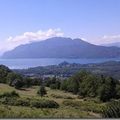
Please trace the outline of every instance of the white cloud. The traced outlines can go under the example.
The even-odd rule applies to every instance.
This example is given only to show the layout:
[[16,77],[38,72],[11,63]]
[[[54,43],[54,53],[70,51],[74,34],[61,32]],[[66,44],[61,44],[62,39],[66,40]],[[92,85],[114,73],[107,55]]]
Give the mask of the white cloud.
[[116,34],[118,35],[105,35],[101,37],[97,37],[92,39],[91,42],[92,43],[97,45],[106,44],[118,42],[120,42],[120,34]]
[[120,41],[120,35],[113,35],[109,36],[105,35],[104,34],[103,39],[109,40],[107,39],[112,40],[119,39]]
[[0,52],[1,54],[5,52],[6,51],[11,50],[18,46],[18,45],[25,44],[32,42],[39,41],[47,39],[51,37],[56,37],[63,36],[63,32],[60,32],[62,31],[58,28],[59,29],[49,29],[45,31],[40,30],[36,32],[26,32],[22,34],[24,35],[21,35],[13,37],[10,36],[10,37],[3,41],[0,41]]
[[82,37],[83,38],[79,38],[85,41],[87,41],[87,39]]
[[120,35],[119,34],[117,35],[104,35],[101,39],[101,43],[105,43],[103,44],[109,43],[120,42]]

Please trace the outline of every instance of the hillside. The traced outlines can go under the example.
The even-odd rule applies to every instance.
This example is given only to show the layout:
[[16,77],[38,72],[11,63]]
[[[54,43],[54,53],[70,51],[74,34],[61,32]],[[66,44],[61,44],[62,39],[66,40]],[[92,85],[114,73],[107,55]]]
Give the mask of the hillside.
[[100,115],[101,107],[105,104],[101,103],[94,103],[94,101],[84,101],[83,99],[79,99],[77,95],[73,95],[73,94],[58,90],[51,90],[50,88],[46,88],[47,90],[47,95],[42,98],[36,95],[36,93],[39,87],[38,86],[34,86],[31,88],[27,88],[24,90],[17,90],[9,86],[4,84],[0,84],[0,95],[4,93],[13,91],[13,90],[19,93],[20,97],[19,99],[24,100],[29,99],[33,99],[31,98],[42,100],[40,99],[47,100],[45,99],[57,101],[56,102],[60,105],[60,107],[56,109],[56,108],[36,108],[24,106],[16,106],[6,105],[0,104],[0,111],[2,111],[0,115],[0,118],[22,118],[31,118],[36,119],[41,118],[39,119],[48,118],[56,118],[54,119],[59,118],[59,119],[66,118],[101,118],[101,113]]
[[53,37],[55,38],[50,38],[46,40],[38,42],[36,42],[24,45],[21,45],[12,50],[7,52],[3,54],[2,58],[109,58],[120,57],[120,48],[114,47],[107,47],[94,45],[84,41],[80,39],[63,38],[61,37]]
[[[1,72],[1,76],[3,74],[5,79],[4,80],[6,81],[1,81],[0,84],[0,118],[55,118],[103,118],[103,117],[107,118],[109,114],[109,110],[111,114],[111,110],[115,109],[116,110],[112,111],[116,113],[109,117],[118,117],[119,115],[120,114],[116,111],[120,109],[119,108],[120,100],[119,102],[120,96],[120,82],[117,80],[109,76],[107,77],[94,75],[89,72],[85,71],[81,71],[76,73],[72,76],[69,78],[65,80],[60,80],[60,79],[56,77],[44,79],[28,78],[27,79],[24,75],[22,79],[18,74],[13,73],[11,74],[8,68],[4,66],[0,67]],[[67,66],[71,66],[66,62],[59,64],[59,67]],[[8,84],[12,82],[10,82],[11,80],[14,84]],[[7,71],[7,74],[5,74],[5,71]],[[114,105],[118,104],[118,105],[114,107]],[[111,108],[111,105],[113,105],[113,108]],[[39,81],[40,83],[37,82]],[[19,87],[17,86],[20,85]]]

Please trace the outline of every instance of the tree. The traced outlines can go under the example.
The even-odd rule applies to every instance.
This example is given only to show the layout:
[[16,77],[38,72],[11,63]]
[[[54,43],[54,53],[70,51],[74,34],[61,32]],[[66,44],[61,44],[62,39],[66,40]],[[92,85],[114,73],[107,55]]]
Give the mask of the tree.
[[63,80],[60,87],[61,90],[67,91],[68,84],[69,84],[67,79],[65,80]]
[[20,75],[16,73],[12,72],[10,73],[8,73],[7,78],[7,83],[11,86],[15,86],[15,83],[16,85],[18,80],[21,81],[23,80],[23,77]]
[[42,97],[47,94],[45,87],[43,85],[41,86],[40,87],[37,93],[39,95]]
[[8,74],[8,73],[12,72],[9,68],[3,65],[0,65],[0,83],[7,83],[7,78],[6,78]]
[[43,81],[43,79],[41,78],[30,78],[32,83],[32,85],[41,85]]
[[109,86],[108,86],[104,84],[104,85],[101,86],[99,90],[99,96],[100,100],[104,102],[109,101],[111,97],[110,96],[110,90]]
[[22,80],[18,79],[17,79],[15,80],[14,81],[14,87],[17,89],[19,89],[24,86],[24,82]]
[[120,85],[117,85],[116,88],[116,98],[119,99],[120,97]]
[[[114,79],[111,77],[104,77],[103,75],[101,76],[93,74],[90,73],[85,71],[80,71],[82,72],[79,72],[66,80],[62,81],[60,87],[63,91],[64,90],[68,92],[71,92],[75,94],[78,94],[83,97],[99,97],[101,101],[106,102],[111,100],[112,99],[116,98],[120,98],[120,85],[119,81]],[[54,87],[56,86],[51,86]]]
[[61,82],[59,80],[57,81],[56,82],[56,89],[60,89]]
[[84,79],[80,85],[79,91],[79,95],[82,95],[83,97],[87,96],[88,97],[96,97],[97,96],[98,82],[98,78],[94,75],[90,74],[92,75],[87,75],[85,79],[84,77]]
[[55,84],[56,82],[56,77],[53,77],[51,80],[51,84]]
[[115,98],[116,94],[116,87],[117,81],[111,77],[107,77],[106,80],[106,85],[108,85],[110,89],[110,94],[109,95],[111,98]]
[[98,90],[98,94],[100,98],[101,101],[106,102],[113,98],[116,98],[117,97],[117,93],[116,86],[118,83],[119,82],[111,77],[107,77],[104,79],[104,83],[100,85],[99,89]]
[[68,81],[67,90],[69,92],[73,92],[71,93],[77,94],[79,90],[79,83],[77,79],[73,79],[71,77]]
[[24,79],[24,83],[27,88],[32,86],[32,79],[28,77],[27,77],[25,78]]

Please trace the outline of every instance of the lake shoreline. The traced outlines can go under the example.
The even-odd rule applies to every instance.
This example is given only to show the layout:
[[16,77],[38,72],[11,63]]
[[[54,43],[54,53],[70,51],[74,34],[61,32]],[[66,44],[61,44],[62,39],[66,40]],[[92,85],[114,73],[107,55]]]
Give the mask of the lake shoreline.
[[101,59],[69,59],[63,58],[65,59],[60,58],[62,59],[58,58],[42,58],[38,59],[0,59],[0,64],[6,65],[7,66],[12,69],[24,69],[34,67],[42,66],[57,65],[65,61],[69,63],[85,64],[96,63],[100,63],[110,61],[120,61],[120,58],[116,58],[106,59],[105,58]]

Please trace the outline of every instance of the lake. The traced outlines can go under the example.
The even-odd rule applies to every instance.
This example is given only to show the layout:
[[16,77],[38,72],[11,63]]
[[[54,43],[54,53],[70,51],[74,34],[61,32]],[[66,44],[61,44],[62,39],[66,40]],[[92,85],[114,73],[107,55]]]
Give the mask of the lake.
[[60,63],[65,61],[71,63],[78,63],[82,64],[93,63],[99,63],[107,61],[119,61],[120,59],[120,58],[112,58],[104,59],[106,58],[102,59],[71,59],[55,58],[42,58],[38,59],[0,59],[0,64],[1,64],[5,65],[12,69],[19,69],[33,67],[40,66],[55,65],[59,64]]

